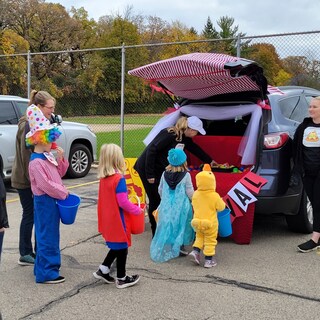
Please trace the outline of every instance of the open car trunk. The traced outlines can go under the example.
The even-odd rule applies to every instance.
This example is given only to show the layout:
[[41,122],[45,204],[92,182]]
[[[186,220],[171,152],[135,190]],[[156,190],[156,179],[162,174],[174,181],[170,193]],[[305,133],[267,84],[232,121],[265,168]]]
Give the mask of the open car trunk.
[[[131,70],[129,74],[140,77],[148,81],[151,86],[160,86],[165,93],[172,94],[179,99],[175,105],[176,110],[160,119],[143,142],[148,145],[162,129],[173,126],[181,115],[196,116],[202,120],[207,134],[194,137],[194,141],[220,165],[225,164],[225,168],[213,168],[216,177],[217,191],[223,198],[249,171],[255,172],[259,165],[263,146],[263,134],[267,124],[271,118],[271,111],[266,103],[267,83],[261,67],[256,62],[222,54],[208,53],[192,53],[160,61]],[[254,203],[252,203],[240,219],[233,219],[233,239],[238,243],[250,243],[254,211]],[[200,170],[200,160],[187,152],[187,160],[193,182],[196,189],[195,176]],[[244,235],[245,230],[249,231]]]

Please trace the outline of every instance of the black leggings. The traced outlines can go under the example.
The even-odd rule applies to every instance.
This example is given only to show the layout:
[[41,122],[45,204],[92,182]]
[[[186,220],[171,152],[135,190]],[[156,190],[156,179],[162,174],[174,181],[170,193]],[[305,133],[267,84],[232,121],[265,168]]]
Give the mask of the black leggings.
[[128,252],[128,248],[124,248],[126,249],[113,250],[115,249],[110,249],[107,255],[102,264],[110,269],[112,264],[116,259],[117,261],[117,278],[124,278],[126,275],[126,263]]
[[159,181],[157,178],[155,183],[151,184],[148,181],[144,173],[140,172],[138,172],[146,193],[148,197],[149,203],[148,210],[148,214],[151,227],[152,235],[154,236],[156,229],[157,224],[153,215],[152,214],[153,211],[157,209],[160,203],[161,199],[158,190],[159,185]]
[[305,175],[303,179],[303,184],[307,195],[311,203],[313,211],[313,231],[316,232],[320,232],[320,174],[316,175],[318,176]]

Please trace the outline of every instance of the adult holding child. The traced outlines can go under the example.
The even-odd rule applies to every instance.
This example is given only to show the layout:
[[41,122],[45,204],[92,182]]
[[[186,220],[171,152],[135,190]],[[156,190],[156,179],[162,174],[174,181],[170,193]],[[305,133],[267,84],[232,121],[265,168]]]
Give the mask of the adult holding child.
[[181,148],[185,149],[200,159],[203,163],[215,163],[208,154],[199,147],[192,139],[194,137],[199,133],[205,135],[206,133],[203,127],[202,121],[198,117],[194,116],[188,117],[182,116],[177,121],[174,126],[167,128],[161,130],[147,146],[134,165],[134,169],[138,172],[149,200],[148,214],[151,227],[152,235],[154,236],[156,229],[156,221],[152,214],[152,213],[158,206],[160,202],[160,196],[158,192],[158,188],[162,174],[169,163],[167,159],[168,153],[170,149],[174,148],[179,144]]
[[[34,221],[34,214],[33,195],[31,189],[28,169],[30,158],[34,148],[33,146],[26,147],[25,136],[30,130],[26,114],[20,118],[18,125],[18,130],[16,136],[16,153],[12,169],[11,184],[13,188],[17,189],[22,209],[22,216],[20,224],[19,239],[19,249],[20,257],[18,263],[23,266],[34,265],[36,247],[32,243],[32,236]],[[46,118],[51,121],[55,106],[55,100],[48,92],[32,90],[30,96],[29,106],[34,105],[38,107]]]

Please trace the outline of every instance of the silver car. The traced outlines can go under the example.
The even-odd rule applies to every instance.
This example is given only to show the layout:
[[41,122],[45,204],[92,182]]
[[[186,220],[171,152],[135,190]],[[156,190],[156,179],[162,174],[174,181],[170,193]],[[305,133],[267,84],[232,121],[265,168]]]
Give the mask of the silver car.
[[[86,124],[64,121],[60,123],[62,134],[56,143],[63,148],[70,163],[67,174],[70,178],[77,178],[84,177],[90,170],[92,162],[96,160],[97,144],[97,140],[96,136]],[[0,95],[0,172],[6,181],[11,178],[12,167],[15,155],[15,142],[18,122],[20,117],[25,114],[29,100],[21,97],[4,95]],[[57,122],[59,122],[59,117],[55,117]]]

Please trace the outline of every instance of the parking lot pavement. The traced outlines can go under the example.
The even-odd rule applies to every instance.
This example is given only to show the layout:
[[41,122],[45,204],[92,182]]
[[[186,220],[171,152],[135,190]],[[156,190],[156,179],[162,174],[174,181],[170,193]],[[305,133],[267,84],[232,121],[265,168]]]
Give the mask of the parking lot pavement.
[[127,274],[139,273],[142,279],[136,286],[122,290],[96,279],[92,275],[104,258],[107,251],[102,238],[97,231],[96,209],[98,185],[94,168],[86,178],[64,181],[71,191],[81,196],[82,200],[75,223],[71,225],[61,225],[61,247],[62,261],[61,274],[66,277],[65,283],[52,285],[35,284],[32,267],[23,267],[18,265],[18,238],[21,210],[17,194],[8,188],[8,207],[10,227],[6,232],[0,271],[0,309],[4,319],[171,319],[317,319],[320,299],[319,287],[320,283],[320,256],[315,252],[304,254],[296,252],[296,245],[310,236],[290,233],[282,216],[264,217],[255,217],[253,236],[250,245],[238,245],[227,238],[219,239],[217,250],[218,267],[208,269],[193,265],[185,256],[160,265],[152,262],[149,256],[149,249],[151,234],[148,223],[144,234],[133,236],[133,245],[129,250]]

